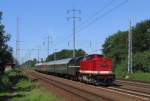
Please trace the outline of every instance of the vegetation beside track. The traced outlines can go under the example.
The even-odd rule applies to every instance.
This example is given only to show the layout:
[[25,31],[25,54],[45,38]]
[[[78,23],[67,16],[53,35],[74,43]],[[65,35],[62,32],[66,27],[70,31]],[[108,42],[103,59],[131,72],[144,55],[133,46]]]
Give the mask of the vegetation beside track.
[[149,31],[150,25],[150,19],[142,21],[139,23],[138,23],[134,26],[132,26],[132,34],[133,38],[132,43],[133,49],[132,47],[133,57],[133,74],[128,74],[127,70],[128,66],[128,30],[124,31],[119,31],[113,34],[107,38],[106,39],[103,45],[103,54],[106,56],[110,57],[113,61],[113,68],[115,75],[116,73],[117,78],[124,78],[128,76],[130,80],[148,81],[150,81],[150,44],[150,29]]
[[133,80],[146,82],[149,82],[150,84],[150,73],[146,73],[138,72],[136,73],[130,74],[130,78],[128,79]]
[[131,80],[135,81],[144,82],[150,83],[150,73],[146,73],[142,72],[138,71],[140,72],[134,72],[136,73],[129,74],[126,72],[119,69],[116,69],[115,73],[117,78],[118,79],[122,79]]
[[5,100],[14,101],[58,101],[59,99],[53,94],[49,92],[45,89],[39,86],[37,82],[36,81],[32,81],[30,80],[25,76],[20,72],[22,71],[16,70],[12,70],[5,73],[5,74],[1,76],[0,81],[0,101],[7,101]]

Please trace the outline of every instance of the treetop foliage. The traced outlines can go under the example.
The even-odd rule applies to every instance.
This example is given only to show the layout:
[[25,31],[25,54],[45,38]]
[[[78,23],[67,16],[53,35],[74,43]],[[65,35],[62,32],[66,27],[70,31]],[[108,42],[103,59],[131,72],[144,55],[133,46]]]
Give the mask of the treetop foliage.
[[23,67],[32,67],[30,68],[35,67],[35,64],[38,63],[37,59],[34,58],[33,60],[28,60],[20,66]]
[[[71,58],[72,56],[73,50],[64,49],[58,52],[56,52],[54,53],[49,55],[46,59],[46,61],[51,61],[56,59],[57,60],[67,58]],[[76,57],[82,56],[86,55],[86,52],[84,50],[80,49],[74,51],[76,51]]]

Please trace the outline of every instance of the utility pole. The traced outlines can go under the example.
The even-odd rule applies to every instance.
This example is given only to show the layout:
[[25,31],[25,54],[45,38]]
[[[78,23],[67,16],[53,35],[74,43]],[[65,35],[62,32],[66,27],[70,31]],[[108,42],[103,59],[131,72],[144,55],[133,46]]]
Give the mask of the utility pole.
[[47,41],[47,57],[49,54],[50,46],[50,42],[52,47],[52,36],[51,38],[48,34]]
[[89,48],[90,46],[90,50],[92,53],[92,41],[90,39]]
[[28,52],[28,60],[31,60],[31,57],[32,49],[29,49]]
[[49,43],[50,39],[48,34],[48,38],[47,41],[48,39],[47,46],[47,57],[49,54]]
[[17,60],[19,63],[20,57],[20,43],[19,45],[20,41],[20,37],[19,26],[19,17],[17,17],[17,21],[16,32],[16,66],[17,64]]
[[38,47],[37,52],[38,56],[38,60],[40,63],[40,59],[39,55],[40,49]]
[[31,60],[31,55],[32,49],[29,49],[28,51],[28,55],[27,59],[28,57],[27,61],[28,59],[27,64],[27,68],[31,67],[28,65],[30,65],[29,61]]
[[79,13],[80,15],[81,11],[80,10],[72,9],[73,10],[68,10],[67,13],[70,13],[71,11],[72,15],[72,16],[67,18],[69,19],[67,20],[72,19],[73,29],[73,57],[75,57],[75,48],[76,50],[75,46],[75,43],[76,39],[75,41],[76,28],[76,19],[81,19],[81,18],[76,16],[77,13]]
[[36,48],[38,49],[31,49],[33,50],[37,50],[37,60],[40,61],[40,55],[39,57],[40,52],[40,48]]
[[55,49],[54,58],[55,61],[56,59],[56,53],[57,49]]
[[132,30],[131,21],[129,22],[129,26],[128,39],[128,73],[132,73],[133,72],[132,67]]

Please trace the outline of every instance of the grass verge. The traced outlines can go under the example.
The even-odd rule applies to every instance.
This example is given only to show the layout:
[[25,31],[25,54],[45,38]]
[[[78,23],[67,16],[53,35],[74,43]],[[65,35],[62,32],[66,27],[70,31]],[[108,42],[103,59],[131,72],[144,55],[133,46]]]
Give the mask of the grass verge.
[[139,72],[135,73],[129,75],[129,79],[132,80],[139,81],[146,82],[150,83],[150,73],[146,73]]
[[30,80],[21,80],[16,84],[16,88],[19,89],[23,89],[24,91],[26,90],[30,90],[27,92],[23,92],[23,94],[20,90],[20,94],[25,95],[21,97],[19,96],[13,98],[12,101],[58,101],[59,99],[53,94],[49,92],[45,89],[40,87],[38,84],[39,83],[33,82]]
[[9,101],[7,100],[12,101],[60,101],[60,98],[56,98],[58,97],[56,96],[45,89],[40,87],[37,82],[30,80],[26,77],[27,76],[22,75],[21,71],[17,70],[13,70],[8,72],[6,72],[2,77],[1,75],[0,84],[0,101]]
[[113,74],[115,74],[117,79],[122,79],[131,80],[135,81],[144,82],[150,83],[150,73],[138,72],[136,72],[129,74],[127,72],[121,71],[115,71],[115,73]]

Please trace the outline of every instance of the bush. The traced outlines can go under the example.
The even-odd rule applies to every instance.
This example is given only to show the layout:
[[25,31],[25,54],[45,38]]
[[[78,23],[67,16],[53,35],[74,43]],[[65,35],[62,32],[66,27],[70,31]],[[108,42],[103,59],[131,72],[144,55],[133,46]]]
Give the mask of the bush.
[[122,63],[118,65],[117,64],[114,70],[114,72],[117,78],[124,78],[126,76],[128,68],[127,70],[127,63]]
[[[142,53],[137,53],[133,55],[133,65],[132,69],[133,67],[133,71],[134,73],[138,72],[142,72],[146,73],[150,72],[150,52],[148,51],[146,51]],[[127,74],[128,70],[128,60],[126,56],[126,59],[119,64],[115,64],[114,67],[113,65],[114,71],[117,77],[123,77]]]
[[146,51],[141,53],[136,53],[133,57],[133,70],[136,71],[146,72],[150,72],[150,51]]
[[[59,99],[53,94],[49,92],[45,89],[40,87],[41,86],[37,85],[39,84],[30,80],[26,77],[23,75],[22,75],[21,71],[17,70],[12,70],[7,72],[1,77],[0,78],[0,101],[10,100],[11,101],[58,101]],[[13,91],[16,95],[10,98],[7,98],[7,96],[12,96]]]
[[142,81],[146,82],[150,82],[150,73],[136,72],[137,73],[130,74],[130,79],[133,80]]
[[7,89],[8,89],[15,84],[21,79],[27,79],[27,77],[26,77],[23,75],[22,75],[21,71],[17,70],[11,70],[3,74],[0,78],[0,90],[4,89],[2,90]]
[[0,90],[9,89],[10,88],[12,84],[8,76],[7,75],[3,75],[1,78],[0,83]]
[[23,79],[19,81],[16,85],[17,88],[20,89],[31,89],[33,85],[31,80]]

